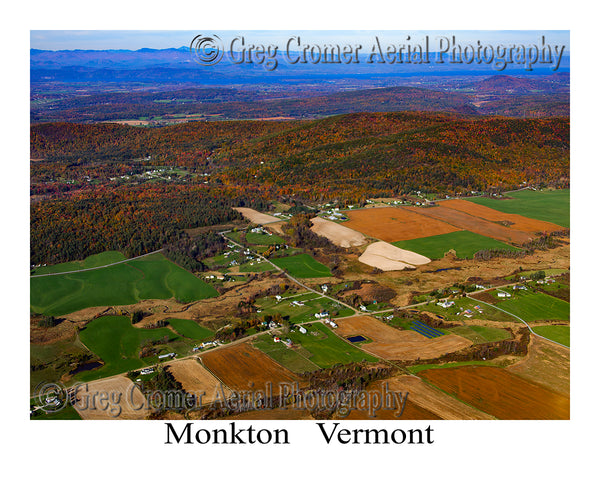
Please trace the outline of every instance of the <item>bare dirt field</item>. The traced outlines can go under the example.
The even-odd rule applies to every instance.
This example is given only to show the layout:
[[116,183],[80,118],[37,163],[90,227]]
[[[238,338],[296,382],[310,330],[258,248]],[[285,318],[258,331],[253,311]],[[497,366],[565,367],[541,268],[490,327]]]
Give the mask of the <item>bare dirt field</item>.
[[453,368],[431,369],[420,372],[419,376],[438,387],[461,400],[499,419],[510,419],[514,420],[529,419],[533,420],[542,419],[570,419],[570,401],[568,397],[528,381],[501,368],[478,366],[466,366]]
[[[180,361],[172,362],[168,367],[168,371],[181,383],[184,390],[189,393],[198,395],[204,393],[202,397],[202,404],[212,403],[217,397],[221,398],[221,385],[218,380],[195,359],[187,359]],[[229,395],[230,391],[226,386],[222,386],[225,395]]]
[[513,365],[507,368],[507,370],[524,378],[539,384],[567,397],[570,396],[570,349],[558,345],[536,336],[531,336],[531,341],[528,353],[524,359]]
[[246,219],[253,223],[261,225],[273,222],[277,222],[281,220],[276,217],[261,213],[253,209],[242,207],[235,207],[234,209],[241,213]]
[[364,209],[345,212],[350,220],[343,225],[347,227],[383,241],[389,242],[419,238],[453,232],[461,229],[454,226],[440,219],[430,218],[405,208],[384,207],[382,208]]
[[411,251],[402,249],[388,243],[380,241],[369,245],[363,254],[359,257],[359,261],[368,265],[378,268],[383,271],[402,270],[410,268],[415,265],[422,265],[432,262],[429,258]]
[[215,376],[232,389],[239,392],[253,390],[265,390],[267,381],[273,384],[273,391],[279,391],[278,383],[291,383],[299,380],[297,376],[271,359],[265,354],[246,343],[242,343],[231,347],[223,348],[201,355],[202,362]]
[[[145,399],[140,390],[126,376],[119,376],[90,382],[80,387],[77,396],[77,403],[73,406],[84,420],[108,420],[121,419],[125,420],[144,419],[149,412],[146,408],[135,409],[145,404]],[[103,395],[105,400],[101,401]]]
[[311,220],[313,224],[311,228],[312,231],[317,234],[325,237],[335,244],[344,248],[349,248],[353,246],[359,246],[366,243],[366,238],[361,233],[331,221],[320,217],[316,217]]
[[506,227],[460,211],[442,206],[435,206],[426,208],[414,207],[404,207],[408,210],[427,218],[434,219],[445,222],[461,230],[466,230],[505,242],[517,244],[525,243],[533,238],[533,234]]
[[392,360],[408,360],[434,358],[444,354],[456,351],[471,345],[469,340],[452,334],[430,339],[414,331],[408,330],[399,330],[389,326],[369,316],[360,316],[337,320],[338,326],[336,333],[344,337],[355,335],[362,335],[372,340],[372,342],[361,345],[362,349],[379,357]]
[[464,200],[452,199],[454,200],[447,200],[442,202],[443,207],[446,207],[488,220],[494,222],[508,222],[507,226],[512,229],[519,230],[525,232],[548,232],[564,230],[564,227],[548,222],[532,219],[516,214],[510,214],[501,212],[488,207]]

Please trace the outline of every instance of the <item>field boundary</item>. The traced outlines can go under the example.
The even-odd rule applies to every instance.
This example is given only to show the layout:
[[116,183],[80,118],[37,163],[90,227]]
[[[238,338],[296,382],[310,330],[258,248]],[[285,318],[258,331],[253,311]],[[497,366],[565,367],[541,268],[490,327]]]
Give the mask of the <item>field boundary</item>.
[[49,276],[63,275],[68,274],[94,270],[105,268],[119,264],[126,263],[132,261],[151,255],[158,253],[165,249],[160,249],[155,251],[151,252],[135,257],[123,260],[109,264],[100,266],[83,269],[64,272],[59,272],[43,274],[35,275],[30,275],[30,278],[35,278]]

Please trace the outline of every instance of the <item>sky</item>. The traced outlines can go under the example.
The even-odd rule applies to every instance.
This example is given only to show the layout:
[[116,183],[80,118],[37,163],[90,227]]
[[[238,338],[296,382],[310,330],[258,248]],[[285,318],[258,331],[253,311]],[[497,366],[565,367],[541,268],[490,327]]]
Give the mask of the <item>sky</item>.
[[266,44],[284,45],[291,36],[300,36],[302,42],[343,44],[348,43],[371,44],[375,36],[388,43],[406,43],[409,35],[411,42],[418,42],[428,36],[432,42],[439,42],[439,37],[451,38],[453,34],[460,43],[476,43],[478,39],[483,44],[502,45],[525,44],[540,44],[543,35],[547,44],[564,45],[566,52],[570,51],[570,31],[552,30],[539,31],[531,30],[428,30],[403,31],[381,30],[362,30],[358,31],[340,30],[325,31],[321,30],[226,30],[202,31],[178,30],[174,31],[162,30],[157,31],[141,30],[30,30],[30,48],[48,50],[73,50],[78,49],[93,50],[116,49],[137,50],[141,48],[151,48],[158,49],[188,47],[196,35],[217,35],[225,42],[229,42],[237,36],[244,36],[247,41]]

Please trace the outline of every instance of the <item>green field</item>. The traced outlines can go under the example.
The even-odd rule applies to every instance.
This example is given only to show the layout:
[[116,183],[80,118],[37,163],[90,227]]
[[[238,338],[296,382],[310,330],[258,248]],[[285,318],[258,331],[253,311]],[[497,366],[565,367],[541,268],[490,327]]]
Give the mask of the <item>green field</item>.
[[296,373],[310,372],[319,369],[319,366],[309,360],[311,353],[301,347],[294,349],[288,348],[282,342],[275,343],[270,335],[266,334],[258,337],[253,343],[254,346],[269,356],[278,363]]
[[520,291],[517,293],[511,290],[512,297],[506,300],[499,301],[496,306],[519,317],[525,321],[530,322],[544,320],[563,320],[568,321],[570,316],[570,304],[567,302],[540,292]]
[[[258,263],[254,261],[239,266],[239,272],[243,273],[254,272],[258,273],[263,272],[277,270],[269,262],[263,261]],[[253,265],[250,264],[253,263]]]
[[450,249],[456,250],[456,255],[460,258],[472,258],[477,251],[485,249],[494,249],[519,250],[512,246],[494,239],[468,231],[457,231],[455,232],[416,239],[393,242],[395,246],[418,253],[432,259],[442,258]]
[[270,235],[262,233],[258,233],[248,232],[246,235],[246,240],[249,244],[258,245],[266,245],[283,244],[284,242],[282,238],[276,235]]
[[115,251],[109,251],[89,256],[85,260],[68,262],[54,265],[49,265],[45,267],[39,267],[32,271],[32,275],[39,275],[44,274],[65,272],[85,269],[107,265],[121,261],[126,260],[126,257],[121,252]]
[[59,316],[89,307],[134,304],[143,299],[163,299],[174,298],[185,303],[218,295],[216,290],[186,270],[168,260],[162,254],[158,253],[140,259],[100,269],[68,274],[43,277],[30,277],[31,292],[30,297],[31,310],[36,313]]
[[301,346],[300,353],[307,352],[307,359],[322,368],[328,368],[336,364],[343,364],[362,361],[377,362],[377,358],[372,356],[349,344],[337,336],[328,328],[324,325],[319,323],[313,323],[304,327],[308,330],[306,334],[302,334],[297,331],[290,332],[288,335],[284,335],[283,338],[290,338],[294,344]]
[[180,335],[195,340],[205,340],[214,336],[214,332],[200,325],[192,320],[172,318],[168,320],[170,326]]
[[475,325],[470,326],[452,327],[447,331],[466,338],[476,344],[500,341],[511,338],[510,334],[507,330],[491,327],[486,327]]
[[[129,318],[122,316],[107,316],[98,318],[89,323],[80,333],[80,339],[89,349],[100,357],[104,363],[102,367],[96,370],[78,373],[75,377],[80,381],[88,381],[137,369],[157,362],[156,356],[145,358],[139,358],[140,348],[144,341],[151,340],[159,340],[167,337],[171,342],[180,338],[168,328],[145,329],[132,326]],[[168,344],[158,345],[157,348],[167,354],[174,350]]]
[[549,190],[541,191],[523,190],[504,194],[511,198],[499,199],[495,199],[486,197],[466,198],[466,200],[506,213],[519,214],[526,217],[549,222],[565,227],[570,227],[570,189],[562,190]]
[[270,259],[272,262],[281,268],[285,270],[291,275],[298,278],[308,278],[331,277],[332,275],[329,269],[324,265],[315,260],[313,257],[307,254],[301,254],[297,255]]
[[544,326],[533,327],[534,332],[544,337],[559,343],[566,346],[570,346],[570,327],[565,325],[550,325]]

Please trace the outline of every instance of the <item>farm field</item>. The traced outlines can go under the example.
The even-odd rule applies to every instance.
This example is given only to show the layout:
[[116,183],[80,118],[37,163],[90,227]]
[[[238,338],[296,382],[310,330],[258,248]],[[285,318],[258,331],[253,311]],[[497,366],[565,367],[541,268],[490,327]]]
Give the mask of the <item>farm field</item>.
[[[416,207],[403,207],[409,211],[414,212],[429,218],[445,222],[455,227],[453,231],[460,230],[467,230],[471,232],[498,240],[502,242],[517,244],[522,244],[527,242],[535,236],[530,233],[509,228],[468,214],[463,212],[442,206],[435,206],[426,208]],[[450,232],[434,232],[430,235]]]
[[329,268],[317,261],[311,256],[307,254],[301,254],[287,257],[280,257],[269,259],[277,266],[285,270],[291,275],[298,278],[312,278],[331,277],[332,275]]
[[317,234],[326,237],[333,243],[344,248],[363,245],[366,241],[365,236],[361,233],[329,220],[324,219],[320,217],[316,217],[311,220],[313,225],[310,229]]
[[526,379],[539,384],[559,393],[566,396],[570,396],[570,352],[569,348],[563,347],[542,338],[532,335],[529,351],[524,359],[506,368],[506,370]]
[[100,269],[68,274],[44,277],[30,277],[31,293],[30,302],[32,312],[48,315],[63,315],[89,307],[133,304],[144,299],[166,299],[174,297],[183,302],[190,302],[219,295],[216,290],[186,270],[168,260],[162,254],[158,253],[140,259]]
[[495,304],[500,308],[521,318],[527,322],[533,322],[543,320],[561,320],[568,321],[570,316],[570,303],[540,292],[520,291],[518,294],[511,290],[512,297]]
[[[144,419],[149,412],[149,409],[143,408],[136,409],[133,407],[146,405],[144,396],[138,388],[136,388],[132,381],[123,376],[106,379],[98,380],[87,383],[76,397],[78,400],[74,407],[84,420],[105,420],[116,419],[127,420]],[[121,400],[116,407],[103,409],[99,408],[90,408],[86,402],[95,395],[107,395],[111,398],[120,398]]]
[[168,319],[168,321],[170,326],[180,335],[192,339],[202,341],[200,340],[205,340],[214,336],[214,332],[200,325],[192,320],[172,318]]
[[[140,347],[144,341],[160,340],[166,337],[171,341],[175,340],[179,337],[168,328],[146,329],[133,327],[129,318],[122,316],[104,316],[96,319],[89,323],[80,333],[80,339],[88,348],[102,359],[105,365],[98,369],[77,374],[76,378],[81,381],[87,381],[98,378],[117,374],[137,369],[156,362],[156,357],[139,358]],[[165,345],[166,351],[172,351],[169,346]]]
[[505,198],[500,199],[496,199],[485,197],[479,197],[469,198],[468,201],[494,209],[502,212],[518,214],[534,219],[553,223],[566,228],[570,227],[570,189],[564,189],[560,190],[550,190],[540,191],[524,190],[504,193]]
[[345,337],[357,335],[362,335],[372,340],[372,342],[360,345],[362,349],[380,357],[391,360],[413,360],[419,358],[435,358],[441,355],[459,350],[471,345],[471,341],[456,335],[445,335],[430,339],[412,330],[400,330],[389,326],[369,316],[360,316],[337,320],[338,325],[337,334]]
[[266,334],[260,336],[253,342],[253,346],[257,348],[277,362],[295,373],[311,372],[320,368],[317,364],[311,362],[308,358],[311,354],[307,351],[299,347],[293,348],[289,348],[280,342],[275,343],[270,335]]
[[268,245],[283,244],[284,242],[282,238],[274,234],[270,235],[265,233],[260,233],[246,232],[246,241],[251,244],[256,245]]
[[300,380],[295,374],[278,364],[265,354],[246,343],[207,352],[201,356],[202,364],[221,381],[234,391],[265,390],[266,383],[271,382],[275,391],[279,383],[290,383]]
[[261,225],[268,223],[280,221],[277,217],[272,216],[262,213],[250,208],[242,207],[235,207],[234,209],[241,213],[246,219],[253,223]]
[[345,212],[351,220],[344,222],[344,226],[380,240],[391,242],[414,239],[444,233],[450,233],[459,229],[441,220],[425,217],[416,212],[403,208],[383,207],[355,210]]
[[510,332],[504,329],[474,325],[468,326],[454,327],[449,329],[450,332],[463,337],[469,340],[474,344],[478,344],[499,341],[511,338]]
[[406,268],[413,268],[414,265],[421,265],[429,263],[430,259],[413,251],[406,250],[385,242],[380,241],[370,244],[359,258],[359,261],[368,265],[378,268],[383,271],[402,270]]
[[570,419],[570,399],[565,396],[516,376],[501,368],[480,366],[466,366],[456,368],[430,369],[420,372],[419,376],[439,388],[472,406],[499,419],[511,419],[515,420],[528,419],[532,420],[551,419]]
[[[428,384],[418,377],[405,375],[400,375],[384,380],[379,380],[368,387],[368,390],[380,390],[383,384],[387,383],[390,391],[409,393],[408,400],[428,413],[441,419],[454,420],[491,419],[491,416],[476,409],[462,402],[451,396],[444,393]],[[412,413],[405,411],[408,415],[403,414],[401,418],[410,419],[421,419],[425,420],[430,417],[419,417],[417,412]]]
[[115,251],[107,251],[95,255],[91,255],[80,261],[75,261],[35,268],[31,275],[39,275],[43,274],[56,273],[79,270],[97,267],[107,265],[121,261],[126,260],[126,257],[121,252]]
[[299,353],[306,356],[312,362],[322,368],[326,368],[331,367],[336,364],[342,364],[365,361],[377,363],[378,359],[367,353],[351,345],[340,338],[328,328],[324,324],[318,323],[304,325],[308,333],[304,334],[297,331],[290,332],[286,337],[290,338],[294,344],[300,345]]
[[570,346],[570,327],[566,325],[549,325],[545,326],[541,326],[533,327],[534,332],[544,337],[557,342],[568,347]]
[[181,383],[184,390],[188,393],[197,395],[204,394],[201,398],[203,405],[211,403],[224,394],[228,397],[230,390],[225,386],[221,386],[220,382],[205,368],[200,363],[197,359],[186,359],[179,361],[173,362],[166,367],[169,372]]
[[500,241],[470,231],[462,230],[449,233],[416,239],[393,242],[394,246],[415,252],[424,256],[434,259],[442,258],[451,248],[455,251],[458,258],[473,258],[474,253],[481,250],[488,249],[518,250],[517,248]]
[[508,222],[508,227],[517,230],[534,233],[543,231],[548,232],[563,230],[564,227],[549,222],[528,218],[518,214],[502,212],[477,203],[464,200],[447,200],[442,203],[442,206],[456,210],[494,222]]

